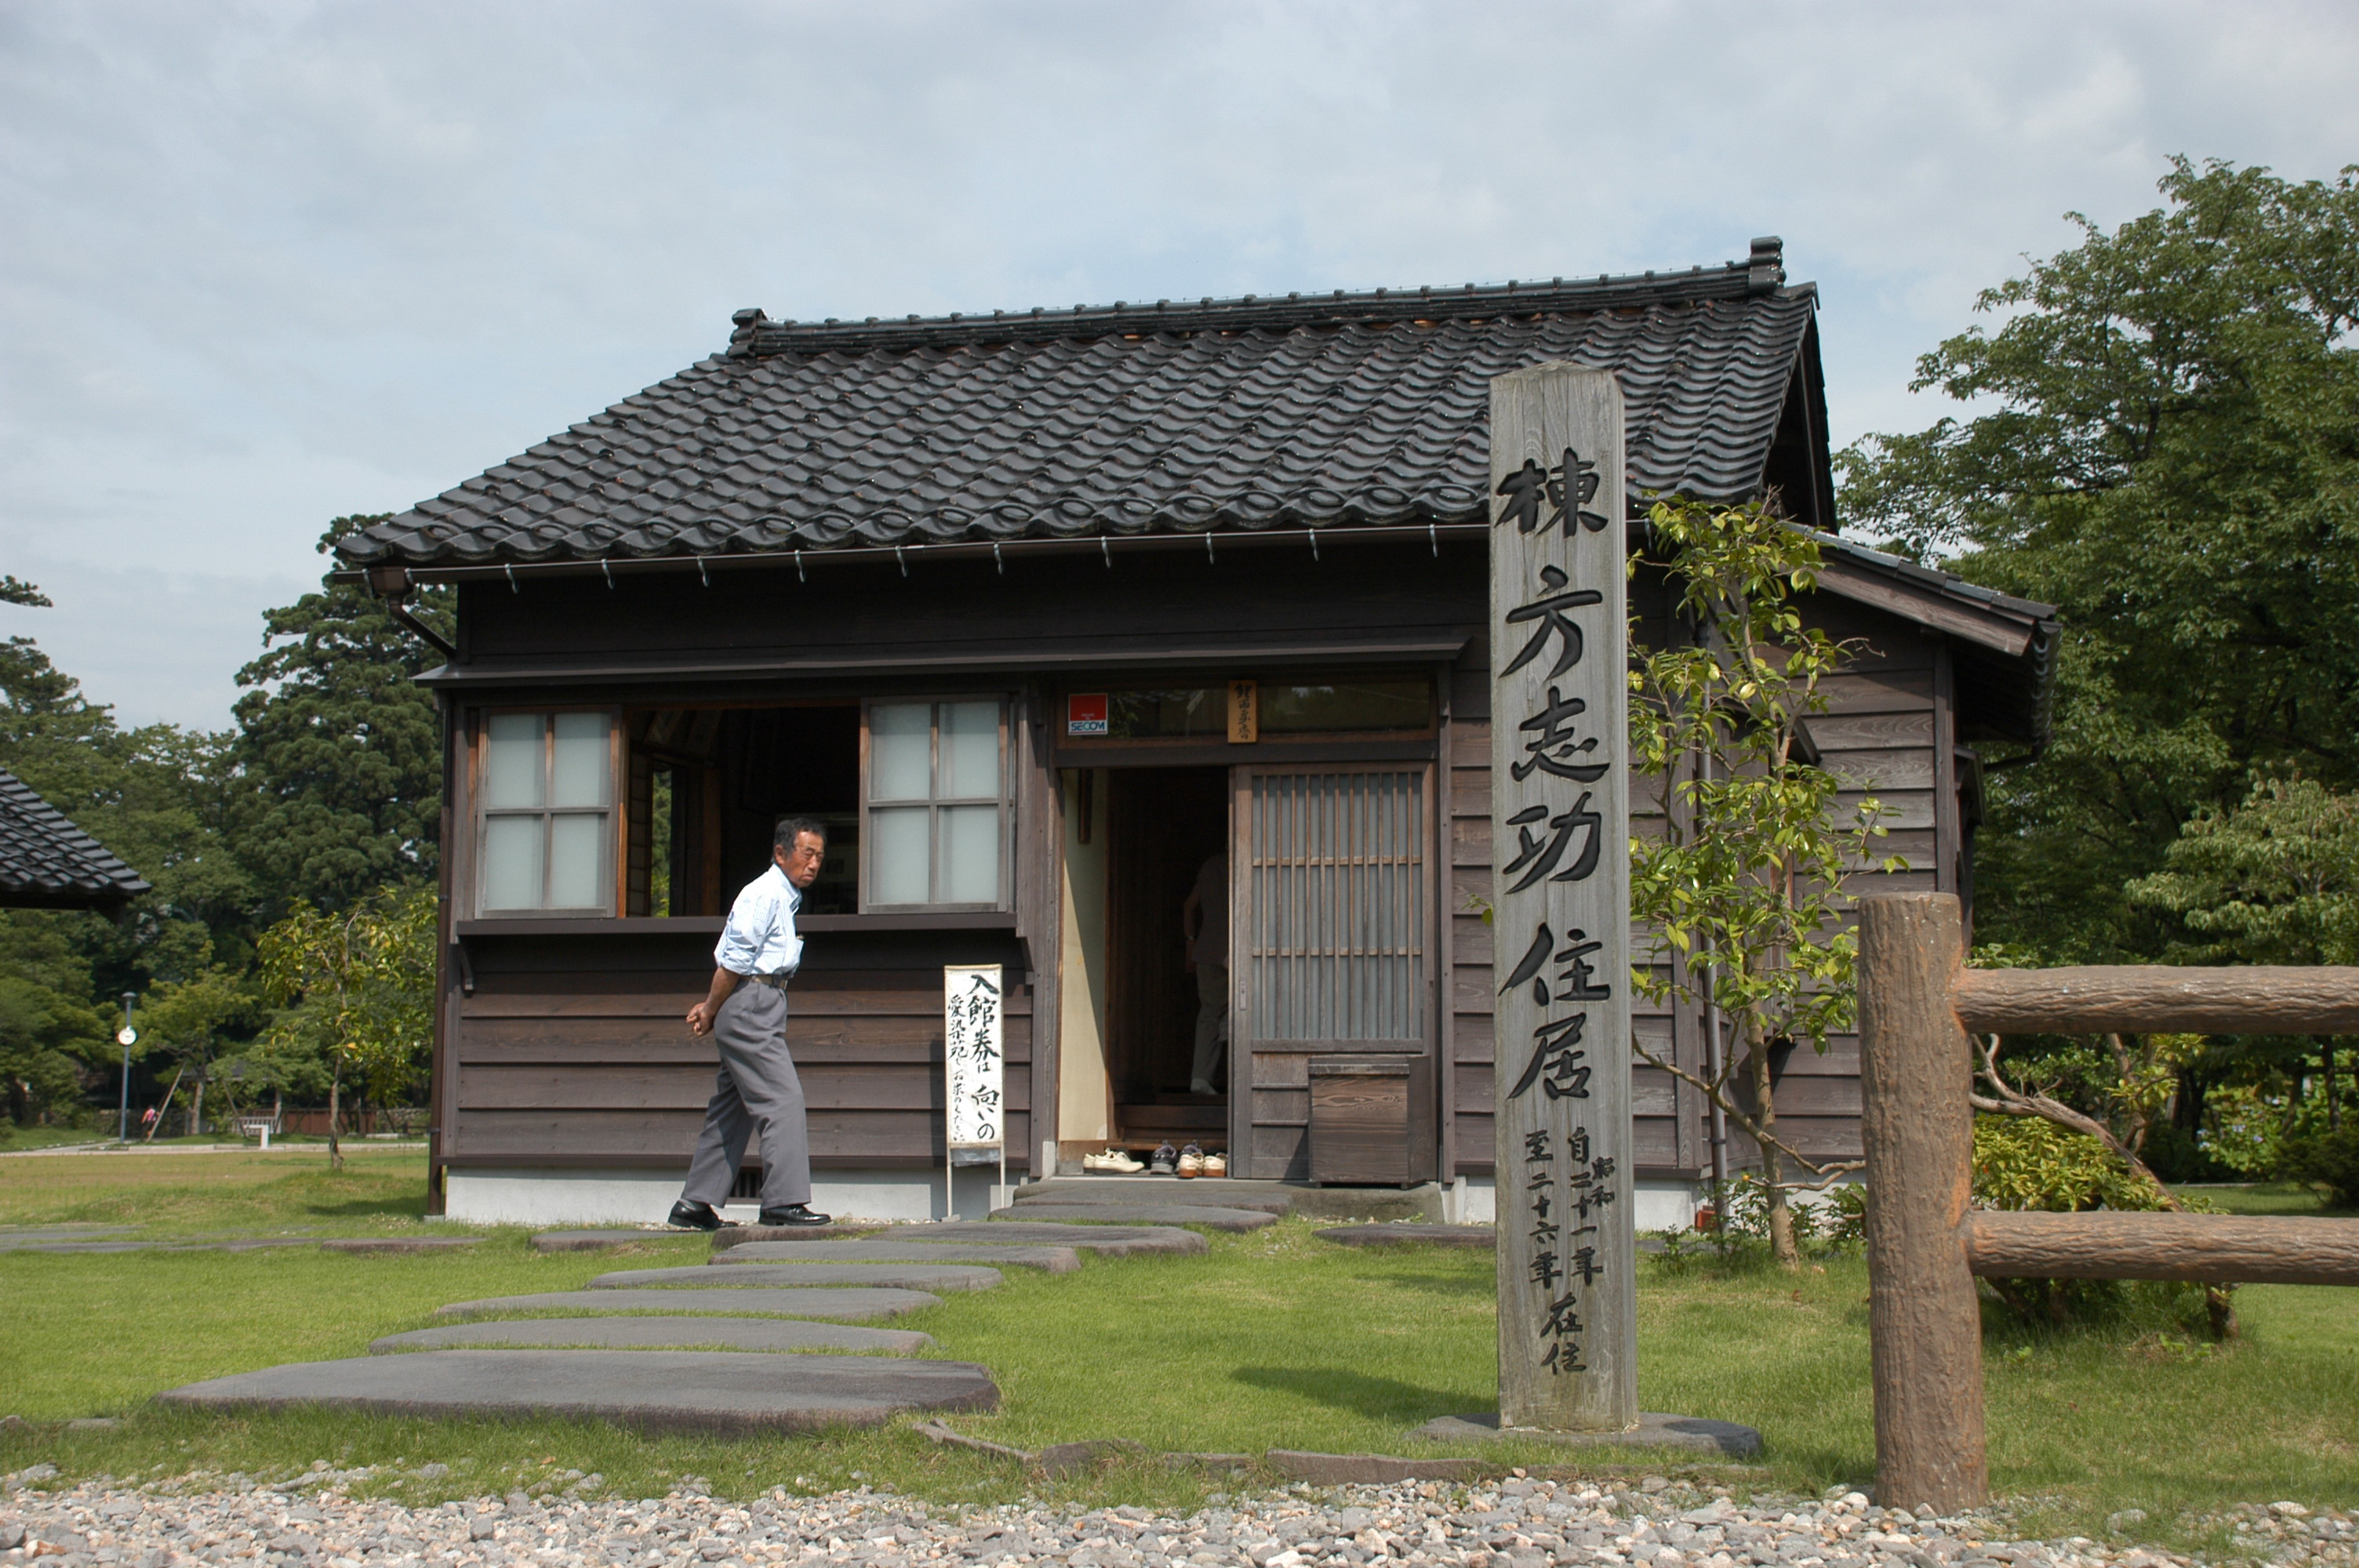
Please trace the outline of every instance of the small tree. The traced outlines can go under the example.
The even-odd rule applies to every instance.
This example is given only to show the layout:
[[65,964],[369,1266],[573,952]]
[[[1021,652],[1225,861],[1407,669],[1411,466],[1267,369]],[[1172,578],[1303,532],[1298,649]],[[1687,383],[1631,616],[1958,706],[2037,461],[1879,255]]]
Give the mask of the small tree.
[[[1773,1256],[1787,1268],[1799,1265],[1789,1191],[1820,1186],[1860,1164],[1813,1161],[1778,1138],[1772,1065],[1780,1047],[1806,1041],[1816,1052],[1853,1017],[1856,937],[1843,926],[1843,882],[1883,833],[1878,802],[1864,798],[1838,827],[1840,780],[1805,760],[1799,738],[1805,717],[1826,705],[1821,684],[1845,661],[1847,646],[1804,624],[1794,599],[1812,587],[1820,546],[1758,504],[1727,508],[1665,500],[1649,514],[1655,539],[1666,554],[1677,611],[1698,633],[1686,643],[1644,654],[1632,673],[1633,771],[1656,778],[1666,808],[1659,837],[1634,837],[1630,849],[1633,920],[1655,935],[1657,960],[1684,956],[1686,963],[1636,966],[1633,981],[1644,995],[1689,1006],[1715,1003],[1734,1035],[1717,1067],[1695,1073],[1636,1043],[1637,1055],[1701,1091],[1759,1148]],[[1788,1184],[1788,1162],[1814,1179]]]
[[203,1096],[212,1063],[222,1052],[224,1032],[251,1028],[260,1009],[251,980],[216,966],[184,982],[159,982],[147,993],[143,1013],[143,1045],[169,1056],[177,1068],[176,1078],[190,1081],[190,1101],[186,1116],[186,1130],[192,1136],[201,1131]]
[[341,914],[325,914],[303,903],[264,934],[258,944],[265,984],[272,1001],[286,1010],[266,1036],[267,1045],[279,1051],[299,1046],[316,1052],[326,1066],[330,1096],[331,1164],[342,1168],[339,1131],[342,1089],[349,1077],[381,1103],[404,1093],[414,1084],[431,1044],[437,899],[431,885],[419,884],[371,893]]

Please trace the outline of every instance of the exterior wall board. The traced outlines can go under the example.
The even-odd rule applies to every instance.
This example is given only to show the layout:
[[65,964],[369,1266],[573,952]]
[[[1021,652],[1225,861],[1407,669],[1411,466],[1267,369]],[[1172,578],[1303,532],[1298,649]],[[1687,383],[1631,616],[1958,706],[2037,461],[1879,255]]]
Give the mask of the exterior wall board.
[[[1832,636],[1860,643],[1847,668],[1826,685],[1827,708],[1810,721],[1824,765],[1855,786],[1838,798],[1845,813],[1872,792],[1884,808],[1886,832],[1873,859],[1902,855],[1911,869],[1899,874],[1864,870],[1854,886],[1862,892],[1931,888],[1940,859],[1958,849],[1937,841],[1936,752],[1936,643],[1908,622],[1821,593],[1806,602],[1806,613]],[[1479,913],[1492,886],[1487,648],[1471,643],[1456,666],[1448,800],[1453,965],[1446,1047],[1451,1065],[1454,1173],[1474,1176],[1491,1172],[1493,938]],[[1856,1158],[1859,1108],[1855,1037],[1832,1038],[1823,1057],[1804,1050],[1790,1058],[1777,1087],[1782,1135],[1813,1157]],[[1634,1113],[1642,1174],[1653,1179],[1697,1179],[1710,1173],[1709,1116],[1705,1098],[1660,1070],[1640,1065],[1634,1073]],[[1693,1072],[1703,1067],[1702,1017],[1677,1016],[1641,997],[1634,1000],[1634,1027],[1650,1045]],[[1661,639],[1671,630],[1661,615],[1661,579],[1643,574],[1631,589],[1641,637]],[[1661,832],[1663,803],[1651,795],[1652,780],[1641,784],[1631,803],[1634,834]],[[1729,1156],[1732,1169],[1756,1163],[1750,1145],[1732,1131]],[[1633,953],[1652,951],[1651,945],[1634,935]]]
[[[622,1160],[686,1168],[719,1062],[711,1043],[689,1034],[682,1015],[711,977],[708,934],[596,934],[585,929],[582,938],[472,936],[476,994],[460,998],[444,1065],[456,1111],[444,1141],[444,1159],[459,1166],[530,1159],[591,1166]],[[788,1037],[809,1101],[814,1166],[821,1168],[922,1166],[939,1159],[942,1135],[940,964],[1001,961],[1009,970],[1004,1022],[1011,1168],[1027,1168],[1031,1140],[1033,995],[1020,950],[1006,932],[922,932],[814,937],[810,961],[790,992]]]

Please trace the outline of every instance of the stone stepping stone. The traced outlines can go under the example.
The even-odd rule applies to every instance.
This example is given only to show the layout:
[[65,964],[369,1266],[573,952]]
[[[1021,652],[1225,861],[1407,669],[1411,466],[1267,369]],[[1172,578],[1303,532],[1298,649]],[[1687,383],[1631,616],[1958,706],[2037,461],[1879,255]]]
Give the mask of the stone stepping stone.
[[[750,1224],[725,1225],[712,1234],[717,1247],[729,1247],[753,1241],[804,1239],[842,1239],[865,1236],[892,1227],[890,1221],[846,1221],[810,1227],[766,1227]],[[688,1230],[672,1230],[669,1234],[680,1235],[697,1234]]]
[[593,1291],[694,1288],[702,1290],[775,1286],[886,1287],[910,1291],[970,1292],[995,1289],[1004,1280],[996,1269],[955,1263],[815,1262],[777,1264],[750,1263],[720,1271],[704,1265],[614,1271],[592,1279],[585,1288]]
[[1363,1248],[1422,1245],[1445,1248],[1495,1249],[1496,1227],[1479,1225],[1452,1225],[1424,1223],[1389,1223],[1328,1227],[1314,1232],[1319,1238],[1343,1246]]
[[462,1323],[386,1336],[372,1343],[371,1354],[488,1347],[576,1347],[611,1349],[659,1349],[720,1346],[742,1351],[785,1352],[813,1350],[912,1356],[934,1346],[934,1337],[924,1333],[769,1318],[614,1316],[607,1317]]
[[1268,1183],[1242,1184],[1217,1179],[1138,1176],[1068,1181],[1017,1190],[1014,1206],[1024,1209],[1037,1205],[1171,1205],[1257,1210],[1281,1216],[1293,1211],[1295,1194],[1273,1190]]
[[1069,1224],[1023,1217],[984,1222],[958,1221],[896,1227],[891,1238],[919,1245],[1044,1245],[1067,1247],[1112,1258],[1136,1254],[1201,1255],[1208,1245],[1198,1233],[1169,1225]]
[[1172,1227],[1193,1226],[1230,1232],[1253,1231],[1276,1224],[1278,1216],[1266,1211],[1159,1203],[1117,1204],[1040,1204],[1020,1205],[994,1211],[990,1218],[995,1222],[1062,1222],[1077,1224],[1125,1224]]
[[821,1287],[800,1289],[614,1290],[547,1292],[481,1299],[438,1307],[437,1318],[476,1318],[506,1314],[546,1313],[582,1315],[641,1312],[662,1314],[699,1313],[744,1316],[785,1316],[857,1321],[894,1317],[940,1303],[935,1294],[908,1290]]
[[1538,1433],[1526,1429],[1501,1430],[1496,1412],[1435,1418],[1410,1431],[1411,1437],[1451,1443],[1485,1442],[1506,1438],[1569,1447],[1601,1446],[1680,1450],[1720,1457],[1752,1458],[1762,1453],[1762,1439],[1757,1430],[1738,1423],[1659,1412],[1641,1412],[1637,1428],[1624,1433]]
[[58,1253],[121,1253],[151,1250],[171,1252],[218,1251],[241,1252],[275,1248],[319,1246],[318,1242],[303,1238],[276,1238],[178,1243],[156,1239],[141,1240],[75,1242],[46,1242],[17,1245],[0,1244],[0,1252]]
[[672,1229],[617,1229],[561,1230],[538,1234],[532,1237],[531,1245],[537,1251],[549,1252],[596,1250],[676,1239],[695,1233]]
[[324,1250],[354,1254],[418,1254],[469,1249],[480,1245],[481,1237],[401,1237],[397,1238],[351,1238],[328,1239],[318,1243]]
[[166,1406],[217,1410],[334,1409],[398,1416],[599,1418],[634,1428],[731,1435],[877,1425],[906,1411],[994,1411],[999,1393],[984,1368],[965,1362],[738,1352],[525,1348],[433,1351],[287,1365],[192,1384],[156,1396]]
[[1034,1268],[1054,1274],[1071,1273],[1079,1268],[1078,1251],[1071,1246],[995,1246],[948,1243],[921,1244],[894,1240],[840,1240],[836,1241],[746,1243],[717,1253],[709,1260],[714,1264],[845,1262],[972,1262],[997,1268],[1018,1267]]

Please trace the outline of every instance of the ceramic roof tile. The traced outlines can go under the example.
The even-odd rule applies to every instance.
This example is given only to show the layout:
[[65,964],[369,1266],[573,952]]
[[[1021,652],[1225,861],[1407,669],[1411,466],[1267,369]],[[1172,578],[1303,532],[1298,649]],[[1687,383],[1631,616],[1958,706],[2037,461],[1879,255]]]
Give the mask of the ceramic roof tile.
[[151,885],[10,773],[0,768],[0,905],[26,907],[114,908],[148,890]]
[[1811,289],[1785,287],[1776,245],[1758,241],[1750,260],[1711,270],[1577,283],[1141,306],[807,327],[740,311],[730,348],[342,544],[348,561],[426,567],[1136,532],[1476,521],[1486,506],[1488,378],[1551,358],[1618,370],[1629,411],[1628,459],[1633,494],[1676,490],[1723,501],[1756,492],[1815,305]]

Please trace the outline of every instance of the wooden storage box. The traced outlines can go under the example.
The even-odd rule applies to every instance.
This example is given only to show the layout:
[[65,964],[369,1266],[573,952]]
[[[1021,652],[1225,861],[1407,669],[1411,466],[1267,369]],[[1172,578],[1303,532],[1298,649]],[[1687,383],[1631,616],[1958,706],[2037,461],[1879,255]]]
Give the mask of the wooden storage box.
[[1310,1063],[1309,1178],[1315,1184],[1408,1186],[1433,1179],[1436,1137],[1432,1095],[1432,1058],[1427,1055],[1313,1056]]

